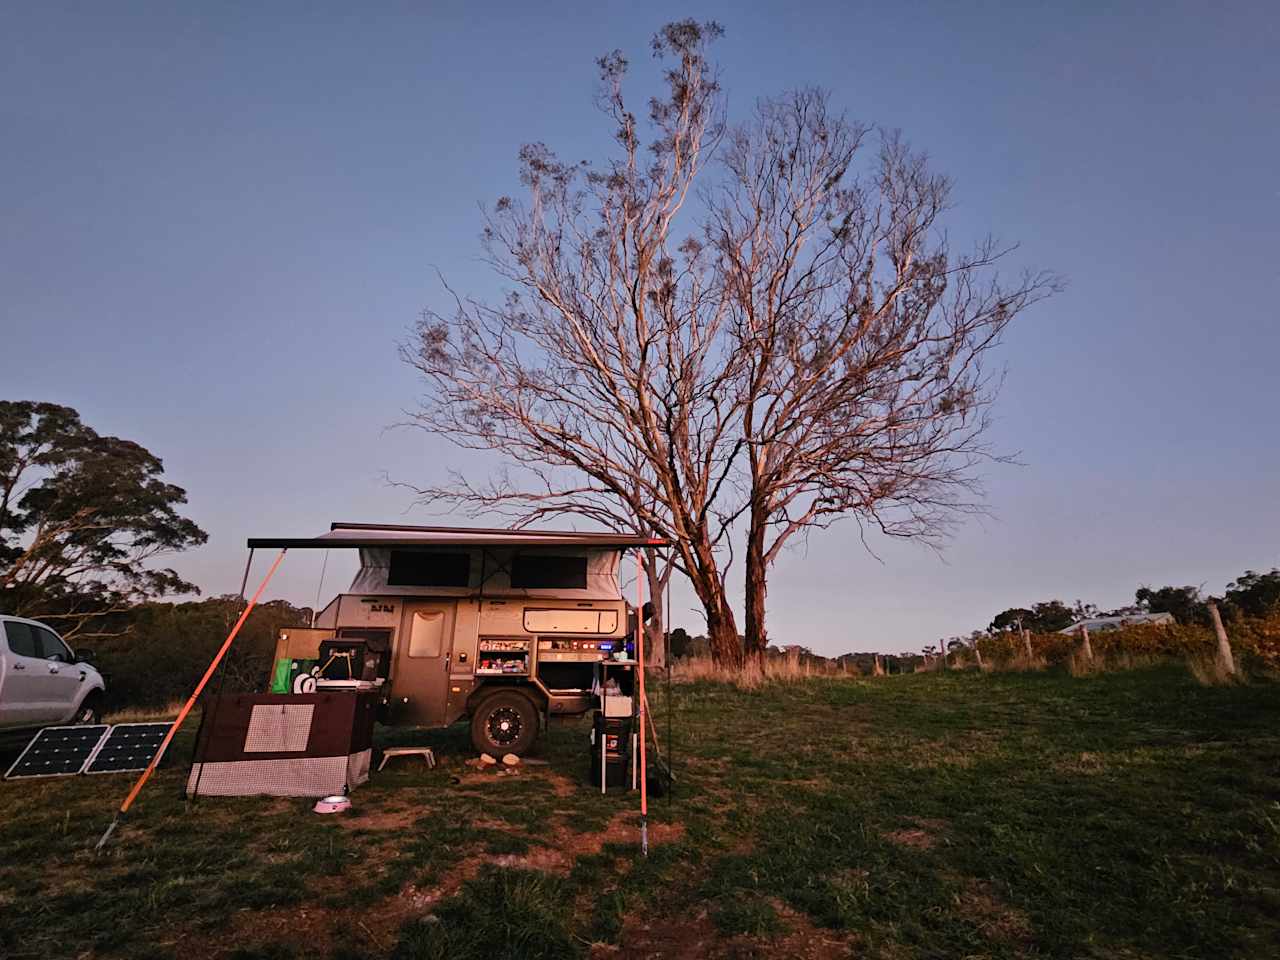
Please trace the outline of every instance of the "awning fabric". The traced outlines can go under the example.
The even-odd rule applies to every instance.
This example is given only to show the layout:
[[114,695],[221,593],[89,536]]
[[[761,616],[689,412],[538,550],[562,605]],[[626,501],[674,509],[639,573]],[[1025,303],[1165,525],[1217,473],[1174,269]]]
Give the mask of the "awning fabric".
[[455,546],[555,547],[578,546],[623,550],[640,547],[664,547],[668,542],[657,538],[607,532],[603,533],[525,529],[495,529],[456,527],[437,527],[347,523],[335,522],[328,533],[308,538],[250,538],[246,544],[251,548],[320,549]]

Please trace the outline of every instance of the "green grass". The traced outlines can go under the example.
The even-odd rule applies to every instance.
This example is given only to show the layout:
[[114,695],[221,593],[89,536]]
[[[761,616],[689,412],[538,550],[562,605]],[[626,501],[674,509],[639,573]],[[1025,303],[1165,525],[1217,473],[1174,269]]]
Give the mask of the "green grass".
[[554,724],[541,751],[551,765],[479,778],[459,761],[467,755],[465,731],[386,731],[387,742],[429,742],[446,761],[434,771],[400,760],[354,794],[355,818],[317,818],[303,801],[240,799],[185,801],[180,792],[191,740],[182,740],[101,858],[90,850],[129,784],[124,776],[0,782],[0,957],[201,957],[474,958],[586,956],[593,943],[618,944],[640,955],[794,956],[820,937],[830,949],[867,957],[1274,957],[1280,938],[1280,685],[1200,687],[1178,666],[1077,678],[1059,674],[926,674],[870,680],[817,679],[747,691],[710,683],[675,688],[677,797],[652,802],[650,857],[640,858],[635,825],[616,818],[636,805],[631,795],[601,796],[586,786],[585,726]]

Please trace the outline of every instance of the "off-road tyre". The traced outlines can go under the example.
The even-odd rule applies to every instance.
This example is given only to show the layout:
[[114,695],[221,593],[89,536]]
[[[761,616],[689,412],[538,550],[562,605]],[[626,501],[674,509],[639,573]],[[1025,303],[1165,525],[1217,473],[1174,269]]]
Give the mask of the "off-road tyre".
[[99,692],[95,690],[87,695],[78,708],[71,722],[76,725],[98,725],[101,721],[101,710],[102,698]]
[[473,745],[478,753],[487,753],[499,760],[507,753],[523,756],[532,748],[539,731],[538,710],[529,697],[519,691],[507,690],[492,694],[482,700],[472,712],[471,735]]

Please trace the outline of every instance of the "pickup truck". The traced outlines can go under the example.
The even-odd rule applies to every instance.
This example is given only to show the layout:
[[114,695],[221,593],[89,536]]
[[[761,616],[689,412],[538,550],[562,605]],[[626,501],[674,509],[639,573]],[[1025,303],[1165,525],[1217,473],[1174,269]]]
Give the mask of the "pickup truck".
[[98,722],[105,689],[103,677],[91,663],[91,654],[83,650],[78,656],[52,629],[34,620],[0,615],[0,737],[6,738],[24,731],[33,731],[46,726],[68,724],[90,724]]

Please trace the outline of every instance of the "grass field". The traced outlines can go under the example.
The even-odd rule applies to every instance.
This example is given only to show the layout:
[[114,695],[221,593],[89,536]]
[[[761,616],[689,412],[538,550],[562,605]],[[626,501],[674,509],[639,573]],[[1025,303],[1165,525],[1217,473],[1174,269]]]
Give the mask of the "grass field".
[[652,802],[650,857],[639,858],[634,796],[601,797],[585,786],[584,727],[554,726],[541,755],[551,762],[505,776],[468,769],[462,732],[395,732],[396,742],[431,742],[444,762],[435,771],[401,760],[355,794],[352,815],[317,818],[302,801],[248,799],[183,802],[181,789],[189,738],[146,792],[104,857],[90,851],[129,783],[123,776],[0,783],[0,957],[302,958],[706,957],[1276,957],[1280,943],[1280,685],[1201,687],[1179,666],[1076,677],[1059,674],[922,674],[873,680],[817,679],[744,691],[708,682],[675,687],[677,796]]

